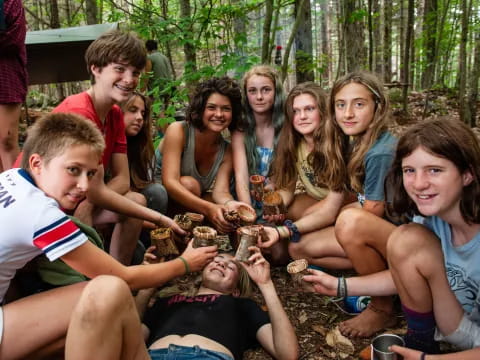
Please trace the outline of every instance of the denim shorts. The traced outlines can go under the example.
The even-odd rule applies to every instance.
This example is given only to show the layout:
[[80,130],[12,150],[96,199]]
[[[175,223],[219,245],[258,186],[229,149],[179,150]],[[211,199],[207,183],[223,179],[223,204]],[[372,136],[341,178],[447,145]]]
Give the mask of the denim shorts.
[[192,347],[182,346],[171,344],[166,348],[149,350],[149,354],[152,360],[188,360],[192,359],[205,360],[234,360],[232,357],[224,353],[208,350],[203,349],[196,345]]

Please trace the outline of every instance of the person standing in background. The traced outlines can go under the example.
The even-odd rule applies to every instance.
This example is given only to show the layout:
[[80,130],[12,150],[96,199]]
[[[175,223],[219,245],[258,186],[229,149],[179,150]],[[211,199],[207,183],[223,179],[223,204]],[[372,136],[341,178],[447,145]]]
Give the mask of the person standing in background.
[[21,110],[21,105],[25,100],[27,91],[28,79],[26,68],[27,59],[26,54],[25,40],[26,34],[26,23],[24,10],[21,0],[0,0],[0,172],[11,168],[19,152],[18,139],[18,126]]
[[[158,43],[154,40],[147,40],[145,44],[148,53],[147,58],[147,62],[145,70],[147,74],[151,73],[145,81],[145,86],[147,86],[149,92],[157,86],[160,94],[164,89],[169,81],[173,80],[173,74],[171,66],[167,57],[158,51]],[[170,94],[161,94],[161,97],[164,104],[163,108],[165,109],[168,105],[168,101],[170,97]]]

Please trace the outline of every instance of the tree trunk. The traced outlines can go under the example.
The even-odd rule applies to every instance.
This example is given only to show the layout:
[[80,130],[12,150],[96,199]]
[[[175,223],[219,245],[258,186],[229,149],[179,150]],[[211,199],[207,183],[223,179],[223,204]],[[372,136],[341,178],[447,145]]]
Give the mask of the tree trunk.
[[267,64],[270,57],[271,50],[270,41],[270,36],[271,26],[273,15],[273,0],[265,0],[265,16],[263,28],[262,41],[262,51],[261,60],[262,64]]
[[361,9],[362,2],[358,0],[343,0],[345,8],[344,14],[346,14],[345,41],[345,46],[347,66],[347,71],[350,72],[358,70],[365,69],[367,65],[367,56],[366,52],[364,31],[365,27],[363,19],[361,15]]
[[337,24],[338,44],[338,65],[335,78],[337,78],[346,72],[346,60],[345,47],[346,49],[345,40],[346,24],[343,4],[338,1],[334,2],[336,11]]
[[425,0],[424,5],[423,28],[423,37],[424,41],[423,45],[425,66],[422,75],[422,88],[427,89],[432,87],[435,73],[435,62],[437,31],[437,15],[438,5],[437,0]]
[[392,74],[392,4],[390,0],[384,0],[384,19],[383,48],[383,56],[384,76],[384,80],[387,84],[391,82]]
[[408,0],[407,19],[407,23],[405,43],[405,50],[403,63],[403,67],[405,85],[403,87],[403,110],[406,114],[408,111],[408,94],[409,86],[407,85],[409,81],[410,52],[410,48],[413,35],[414,13],[414,0]]
[[300,18],[298,27],[295,33],[295,44],[296,50],[295,54],[296,66],[296,75],[297,83],[301,83],[307,81],[314,81],[315,79],[313,68],[313,61],[312,30],[311,11],[310,0],[295,0],[295,13],[297,18]]
[[373,0],[372,5],[373,19],[373,42],[374,46],[373,63],[373,69],[377,74],[382,75],[381,78],[384,78],[384,72],[382,66],[382,51],[383,47],[381,35],[381,16],[380,5],[379,0]]
[[373,6],[372,4],[372,0],[368,0],[367,3],[368,8],[367,12],[368,28],[368,67],[369,71],[373,71],[373,55],[374,51],[373,34],[373,27],[372,10]]
[[469,122],[472,127],[477,126],[476,122],[477,110],[477,104],[478,92],[480,73],[480,32],[475,33],[475,49],[474,60],[470,77],[469,91],[468,102],[470,109],[470,118]]
[[[288,60],[292,45],[298,28],[301,20],[300,13],[296,13],[295,21],[292,28],[290,36],[287,43],[283,57],[281,71],[281,79],[282,83],[285,81],[287,74],[289,62]],[[305,0],[300,0],[299,8],[300,7],[302,7]]]
[[96,24],[98,23],[97,16],[98,11],[97,10],[97,5],[96,0],[85,0],[86,16],[86,21],[88,25]]
[[50,25],[52,29],[55,29],[60,28],[60,23],[59,16],[58,5],[57,0],[50,0]]
[[459,69],[458,67],[459,75],[459,89],[458,94],[459,110],[460,120],[470,125],[471,117],[469,113],[469,108],[467,104],[467,91],[466,87],[467,83],[467,67],[466,56],[467,58],[466,50],[468,38],[468,26],[469,2],[469,0],[461,1],[461,35],[460,39],[459,62]]
[[[166,40],[164,41],[165,47],[165,54],[169,60],[170,66],[172,70],[173,79],[177,78],[175,67],[173,62],[171,50],[170,41]],[[161,8],[161,12],[164,19],[168,19],[168,0],[161,0],[160,4]]]
[[[405,2],[404,0],[400,0],[399,3],[400,3],[399,16],[400,16],[399,23],[399,31],[398,29],[399,35],[399,49],[400,61],[399,63],[403,62],[403,61],[405,57],[405,47],[406,29],[405,31],[406,25],[406,19]],[[400,79],[400,83],[406,83],[405,79],[404,78],[404,73],[403,69],[399,69],[401,73],[397,74],[398,78]]]
[[[274,6],[274,13],[273,26],[271,31],[270,42],[269,40],[270,46],[270,50],[268,54],[268,56],[267,63],[271,64],[272,62],[272,51],[274,50],[275,46],[275,45],[279,45],[276,40],[277,34],[277,30],[279,23],[280,18],[281,0],[277,0],[276,6]],[[245,24],[245,20],[243,23]]]
[[325,0],[320,0],[320,11],[321,9],[320,18],[320,25],[321,31],[320,35],[321,41],[321,54],[319,58],[320,66],[322,70],[321,81],[321,86],[327,86],[329,82],[330,77],[330,73],[331,55],[329,51],[328,32],[329,34],[328,19],[327,14],[328,10],[327,1]]
[[[185,57],[185,62],[184,66],[186,74],[194,74],[197,70],[197,64],[195,48],[191,41],[194,37],[192,26],[193,27],[191,16],[191,9],[190,0],[180,0],[180,13],[183,21],[186,27],[184,30],[185,38],[183,38],[183,45]],[[190,81],[187,87],[194,87],[194,82]]]

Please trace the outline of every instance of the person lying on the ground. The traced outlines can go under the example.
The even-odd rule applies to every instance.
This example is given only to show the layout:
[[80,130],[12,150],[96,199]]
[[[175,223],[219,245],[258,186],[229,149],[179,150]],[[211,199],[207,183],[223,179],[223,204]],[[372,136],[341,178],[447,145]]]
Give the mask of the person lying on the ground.
[[[132,304],[123,312],[117,313],[111,312],[111,316],[92,313],[92,322],[79,322],[76,327],[72,326],[67,338],[67,353],[79,359],[85,358],[91,349],[95,347],[98,358],[113,360],[123,358],[122,353],[132,353],[132,349],[136,349],[136,359],[169,359],[173,356],[181,356],[181,359],[241,359],[244,351],[258,342],[276,359],[298,359],[298,344],[294,330],[282,306],[270,277],[270,265],[262,256],[258,248],[250,247],[254,253],[249,260],[249,264],[238,264],[230,255],[224,254],[219,255],[203,269],[202,284],[197,294],[192,297],[178,295],[157,301],[146,313],[146,323],[150,330],[149,351],[143,346],[138,345],[142,338],[136,321],[132,331],[126,326],[133,326],[126,320],[139,315]],[[258,286],[265,300],[268,311],[268,316],[253,300],[240,297],[248,292],[249,275]],[[139,297],[146,295],[140,292]]]
[[[59,258],[72,268],[90,278],[105,274],[117,276],[132,289],[147,288],[160,285],[169,280],[186,272],[199,270],[216,255],[216,246],[194,249],[189,245],[181,257],[165,263],[127,267],[94,245],[66,215],[61,209],[71,210],[84,199],[89,188],[94,185],[92,179],[97,171],[104,148],[103,136],[96,126],[82,117],[74,114],[50,114],[39,120],[29,129],[21,168],[10,169],[0,174],[0,305],[4,302],[6,292],[17,270],[43,252],[51,262]],[[34,295],[0,306],[0,359],[4,360],[25,358],[48,345],[64,339],[72,312],[86,283],[84,282]]]
[[[480,148],[477,138],[468,126],[458,120],[446,119],[436,119],[415,124],[403,134],[399,141],[392,169],[387,178],[386,188],[391,190],[392,203],[388,208],[391,214],[410,218],[417,222],[399,226],[390,231],[386,248],[389,270],[365,276],[346,279],[337,279],[319,271],[310,270],[312,275],[303,276],[305,280],[313,283],[316,292],[332,295],[364,295],[387,296],[398,291],[407,323],[406,346],[417,351],[394,347],[394,351],[406,356],[405,359],[478,359],[480,355],[480,268],[478,264],[480,253]],[[465,351],[452,354],[439,355],[438,340],[446,341]],[[415,215],[423,215],[422,219]]]

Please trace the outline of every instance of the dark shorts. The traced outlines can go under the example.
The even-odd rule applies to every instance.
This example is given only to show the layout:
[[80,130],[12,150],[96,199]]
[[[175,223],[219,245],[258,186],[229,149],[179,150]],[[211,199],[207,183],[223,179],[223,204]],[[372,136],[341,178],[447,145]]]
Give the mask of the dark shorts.
[[170,344],[168,348],[149,350],[149,354],[152,360],[188,360],[192,359],[205,360],[233,360],[232,357],[224,353],[208,350],[203,349],[197,346],[189,347],[185,346],[181,346]]

